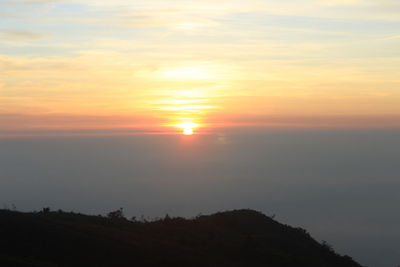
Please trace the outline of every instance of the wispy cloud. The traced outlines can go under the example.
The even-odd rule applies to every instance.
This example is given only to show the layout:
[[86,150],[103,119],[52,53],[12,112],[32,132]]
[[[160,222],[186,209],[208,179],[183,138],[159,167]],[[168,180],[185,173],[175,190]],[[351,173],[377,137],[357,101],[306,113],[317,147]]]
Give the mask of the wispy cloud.
[[0,40],[3,41],[34,41],[48,38],[52,35],[38,33],[26,30],[5,29],[0,29]]
[[50,3],[65,2],[65,0],[4,0],[3,5],[26,5],[43,4]]

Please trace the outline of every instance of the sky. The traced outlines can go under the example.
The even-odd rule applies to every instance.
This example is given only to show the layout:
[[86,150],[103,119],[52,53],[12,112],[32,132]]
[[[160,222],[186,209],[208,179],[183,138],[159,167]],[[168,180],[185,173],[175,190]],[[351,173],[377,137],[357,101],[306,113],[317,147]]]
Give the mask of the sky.
[[349,254],[364,265],[376,267],[391,267],[400,264],[399,200],[400,146],[400,2],[396,0],[151,0],[0,0],[0,205],[24,211],[38,210],[46,206],[101,215],[123,206],[127,216],[163,216],[167,213],[178,216],[193,216],[231,209],[250,208],[272,215],[279,221],[306,229],[318,240],[327,240],[340,253]]
[[0,0],[0,119],[2,136],[89,133],[162,133],[179,131],[181,123],[194,125],[198,131],[208,132],[223,128],[257,126],[286,127],[399,128],[400,96],[399,90],[400,76],[400,3],[396,0],[314,0],[278,1],[258,0],[236,1],[173,1],[41,0]]

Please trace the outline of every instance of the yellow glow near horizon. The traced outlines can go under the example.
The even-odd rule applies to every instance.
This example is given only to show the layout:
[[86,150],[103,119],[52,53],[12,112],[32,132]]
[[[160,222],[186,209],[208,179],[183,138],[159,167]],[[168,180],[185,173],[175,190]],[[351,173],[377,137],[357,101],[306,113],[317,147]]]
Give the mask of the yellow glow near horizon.
[[206,65],[196,65],[180,66],[171,68],[161,71],[160,76],[160,77],[164,79],[183,80],[198,80],[213,79],[217,78],[217,74],[212,70],[216,67],[214,66],[209,66],[205,64]]
[[184,84],[188,86],[188,89],[184,90],[171,91],[170,96],[164,98],[164,97],[154,102],[154,109],[161,118],[169,122],[162,124],[163,127],[174,128],[178,127],[178,128],[182,129],[184,135],[192,135],[195,128],[202,127],[207,124],[209,114],[219,107],[210,101],[210,99],[213,95],[212,89],[208,87],[197,88],[190,86],[190,82],[184,81]]

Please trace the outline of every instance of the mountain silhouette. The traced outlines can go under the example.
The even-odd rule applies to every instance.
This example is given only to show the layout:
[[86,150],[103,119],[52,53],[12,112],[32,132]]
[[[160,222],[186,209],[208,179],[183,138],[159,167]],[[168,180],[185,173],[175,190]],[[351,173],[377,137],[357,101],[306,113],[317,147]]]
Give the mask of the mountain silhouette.
[[200,216],[190,219],[166,217],[148,222],[144,220],[128,220],[123,217],[122,209],[110,213],[106,216],[91,216],[60,211],[54,212],[44,208],[41,212],[24,213],[6,210],[0,210],[0,266],[17,267],[94,266],[98,267],[165,266],[199,266],[259,267],[361,267],[351,257],[338,255],[327,243],[318,243],[303,229],[284,225],[259,212],[251,210],[238,210],[222,212],[206,216]]

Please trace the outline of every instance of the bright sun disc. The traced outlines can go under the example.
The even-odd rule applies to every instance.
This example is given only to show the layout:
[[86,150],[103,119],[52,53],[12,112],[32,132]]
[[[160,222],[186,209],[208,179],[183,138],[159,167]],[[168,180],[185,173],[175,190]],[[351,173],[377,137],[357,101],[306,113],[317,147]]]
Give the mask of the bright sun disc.
[[193,128],[184,128],[183,133],[185,135],[192,135],[193,133]]
[[194,132],[194,128],[198,127],[198,124],[190,122],[184,122],[177,125],[177,126],[183,129],[183,134],[186,135],[192,135]]

